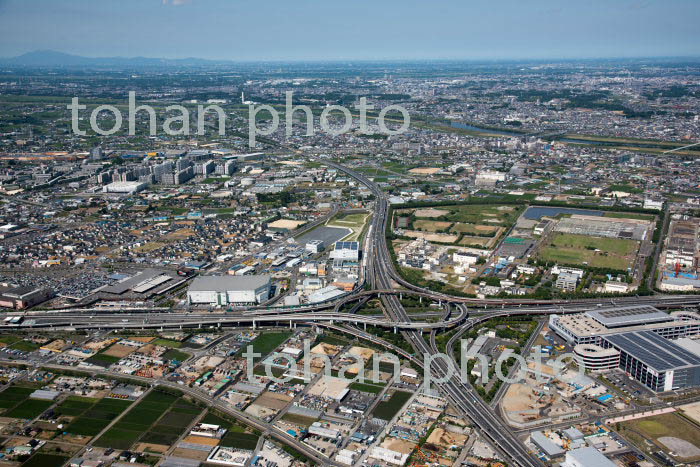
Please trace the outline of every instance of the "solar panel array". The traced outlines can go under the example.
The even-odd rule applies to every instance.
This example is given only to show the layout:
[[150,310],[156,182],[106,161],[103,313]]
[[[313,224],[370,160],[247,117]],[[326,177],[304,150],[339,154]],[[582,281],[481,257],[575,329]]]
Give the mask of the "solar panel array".
[[689,366],[700,366],[700,357],[688,351],[675,343],[660,336],[652,331],[641,331],[610,335],[603,338],[617,348],[627,353],[656,371],[661,372]]
[[619,307],[609,309],[592,310],[586,314],[607,327],[612,327],[622,325],[647,324],[656,322],[672,320],[672,317],[652,306],[648,305],[643,305],[639,306]]

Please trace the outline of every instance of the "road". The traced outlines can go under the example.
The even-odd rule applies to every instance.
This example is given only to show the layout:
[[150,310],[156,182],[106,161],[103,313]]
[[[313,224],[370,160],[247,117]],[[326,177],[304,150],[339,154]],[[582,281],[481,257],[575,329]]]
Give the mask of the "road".
[[[530,455],[527,449],[478,396],[470,385],[460,379],[459,372],[451,371],[448,365],[457,368],[451,357],[447,362],[441,359],[433,360],[425,370],[430,371],[440,381],[436,385],[441,392],[446,395],[456,409],[471,420],[480,429],[482,433],[510,464],[526,467],[542,465],[539,460]],[[404,285],[395,270],[387,246],[385,233],[388,221],[388,200],[380,188],[360,174],[337,164],[329,164],[354,178],[369,188],[376,198],[376,210],[372,224],[372,252],[364,251],[373,260],[368,263],[368,280],[370,276],[374,287],[381,289],[393,289],[392,280]],[[390,319],[399,322],[406,322],[410,320],[398,297],[394,294],[379,294]],[[426,343],[421,333],[414,331],[403,331],[404,337],[417,353],[428,356],[438,353]]]

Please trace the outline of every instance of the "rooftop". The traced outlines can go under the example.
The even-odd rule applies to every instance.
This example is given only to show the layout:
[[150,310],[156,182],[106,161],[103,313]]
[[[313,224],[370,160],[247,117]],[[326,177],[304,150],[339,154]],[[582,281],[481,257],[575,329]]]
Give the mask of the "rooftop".
[[213,291],[217,292],[238,291],[257,289],[264,286],[270,282],[270,275],[234,276],[228,275],[226,276],[199,276],[195,278],[190,286],[189,291]]
[[666,339],[651,331],[636,331],[605,336],[604,339],[616,347],[633,356],[658,372],[668,371],[690,367],[700,366],[700,356],[687,350],[674,342]]
[[672,317],[652,306],[645,305],[639,306],[629,306],[595,310],[587,312],[586,314],[607,328],[611,328],[639,324],[647,324],[668,321],[672,321]]

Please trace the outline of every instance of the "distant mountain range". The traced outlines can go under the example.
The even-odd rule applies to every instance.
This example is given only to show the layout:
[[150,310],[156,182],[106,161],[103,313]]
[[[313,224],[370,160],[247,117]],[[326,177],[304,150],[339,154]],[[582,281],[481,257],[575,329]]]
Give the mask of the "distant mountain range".
[[209,60],[196,58],[172,59],[137,57],[87,57],[48,50],[41,50],[26,53],[17,57],[7,58],[0,58],[0,65],[7,65],[25,67],[48,67],[53,68],[64,67],[68,68],[81,67],[132,67],[207,66],[221,64],[229,64],[233,62]]

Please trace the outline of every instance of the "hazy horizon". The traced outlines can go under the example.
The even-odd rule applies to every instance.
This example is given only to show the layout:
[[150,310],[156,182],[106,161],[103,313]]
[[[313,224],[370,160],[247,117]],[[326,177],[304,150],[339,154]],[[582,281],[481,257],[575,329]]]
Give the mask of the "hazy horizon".
[[387,0],[383,2],[358,1],[351,4],[302,0],[293,3],[272,0],[263,4],[248,0],[125,0],[121,2],[27,0],[0,0],[0,57],[12,57],[35,51],[49,50],[86,57],[143,57],[172,59],[195,58],[224,61],[451,60],[484,61],[693,57],[700,56],[697,25],[700,21],[700,5],[694,0],[593,0],[586,3],[556,0],[535,0],[526,3],[514,0],[460,2],[455,0],[429,2]]

